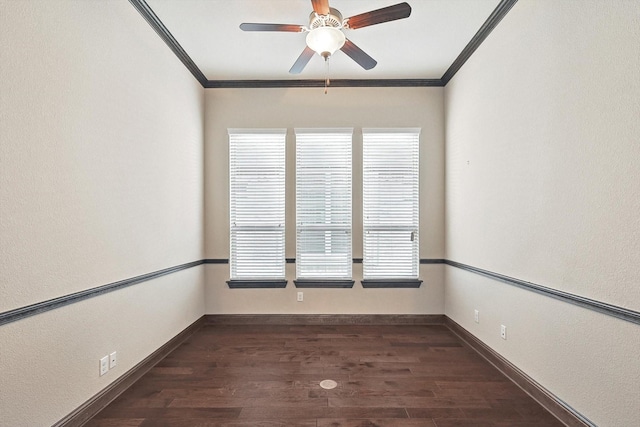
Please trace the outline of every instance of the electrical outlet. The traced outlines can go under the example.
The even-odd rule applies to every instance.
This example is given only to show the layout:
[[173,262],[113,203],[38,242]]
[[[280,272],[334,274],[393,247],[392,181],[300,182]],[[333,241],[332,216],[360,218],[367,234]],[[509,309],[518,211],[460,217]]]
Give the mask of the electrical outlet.
[[506,340],[507,338],[507,329],[505,325],[501,325],[501,334],[500,334],[502,339]]
[[110,353],[109,360],[109,369],[112,369],[116,367],[117,361],[117,354],[114,350],[114,352]]
[[304,292],[301,291],[297,292],[297,300],[298,302],[302,302],[303,300],[303,293]]
[[479,312],[478,310],[474,310],[474,319],[475,323],[479,323]]
[[104,357],[100,359],[100,376],[106,375],[105,374],[108,372],[109,368],[109,356],[104,356]]

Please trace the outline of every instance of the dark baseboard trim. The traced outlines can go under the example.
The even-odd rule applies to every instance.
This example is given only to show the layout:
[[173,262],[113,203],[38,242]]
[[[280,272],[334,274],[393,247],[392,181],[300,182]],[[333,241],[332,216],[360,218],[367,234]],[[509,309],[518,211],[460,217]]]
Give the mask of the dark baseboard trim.
[[187,263],[145,274],[131,278],[70,294],[5,312],[0,313],[0,326],[4,324],[12,322],[32,316],[100,295],[157,278],[203,264],[203,260],[199,260],[193,262]]
[[449,260],[445,260],[445,264],[470,272],[477,274],[511,285],[515,286],[566,302],[636,324],[640,324],[640,312],[638,312],[573,294],[507,276],[461,263]]
[[352,288],[355,282],[354,280],[347,279],[333,280],[311,279],[297,279],[293,281],[296,288],[338,288],[342,289]]
[[371,289],[374,288],[420,288],[423,281],[418,279],[368,279],[360,281],[363,288]]
[[517,2],[517,0],[501,0],[499,4],[470,41],[440,79],[445,87],[447,83],[448,83],[489,35],[498,24],[506,15]]
[[201,317],[177,335],[151,354],[106,387],[68,415],[51,427],[79,427],[83,425],[97,414],[120,395],[130,387],[152,368],[205,324],[205,316]]
[[466,344],[490,363],[539,403],[548,411],[566,425],[570,427],[598,427],[589,420],[534,380],[502,356],[496,352],[457,323],[445,315],[445,325]]
[[339,315],[325,314],[248,314],[244,315],[204,315],[131,369],[61,420],[51,427],[81,427],[131,386],[159,362],[203,326],[228,325],[397,325],[444,325],[464,343],[494,366],[562,422],[569,427],[597,427],[593,423],[549,391],[446,315],[399,315],[343,314]]
[[287,284],[287,280],[230,280],[226,282],[230,289],[259,289],[282,288],[286,288]]
[[392,314],[388,315],[380,314],[245,314],[213,315],[209,314],[204,316],[207,325],[443,325],[445,321],[445,315],[404,315]]

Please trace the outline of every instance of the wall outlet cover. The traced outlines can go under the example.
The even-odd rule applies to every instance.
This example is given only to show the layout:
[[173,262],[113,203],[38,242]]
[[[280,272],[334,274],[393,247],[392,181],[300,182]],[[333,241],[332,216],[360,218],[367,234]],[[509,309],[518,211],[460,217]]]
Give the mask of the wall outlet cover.
[[106,374],[108,372],[109,368],[109,356],[105,356],[100,359],[100,376],[102,376]]

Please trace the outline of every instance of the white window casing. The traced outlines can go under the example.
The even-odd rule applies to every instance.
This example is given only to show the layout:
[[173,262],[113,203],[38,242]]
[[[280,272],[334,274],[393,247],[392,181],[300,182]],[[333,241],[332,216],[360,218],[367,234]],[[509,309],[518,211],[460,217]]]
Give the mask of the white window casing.
[[296,139],[296,261],[297,277],[301,279],[350,279],[352,274],[352,139],[353,129],[295,129]]
[[230,274],[232,280],[285,279],[285,163],[286,129],[229,129],[230,234]]
[[363,279],[417,279],[419,274],[419,141],[420,129],[365,129],[363,131],[363,231],[364,235],[363,250]]

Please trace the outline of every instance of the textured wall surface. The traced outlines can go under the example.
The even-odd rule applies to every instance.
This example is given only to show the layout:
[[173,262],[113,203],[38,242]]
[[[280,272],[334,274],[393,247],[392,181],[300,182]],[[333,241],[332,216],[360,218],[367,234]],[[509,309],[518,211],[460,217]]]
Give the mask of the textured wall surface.
[[[640,54],[640,3],[633,1],[574,1],[520,0],[445,89],[447,150],[446,159],[447,258],[491,271],[634,310],[640,310],[640,166]],[[555,394],[600,426],[633,426],[640,417],[640,364],[636,355],[640,344],[640,327],[447,267],[446,314],[483,340]],[[499,339],[500,324],[508,325],[508,341]],[[473,309],[480,309],[480,324],[473,323]]]
[[[2,1],[0,17],[0,243],[0,311],[5,311],[202,258],[202,148],[203,90],[127,0],[97,2],[57,1]],[[0,425],[15,427],[52,425],[204,314],[203,271],[200,267],[165,277],[0,327]],[[98,376],[98,359],[112,351],[118,351],[119,365],[102,378]]]
[[[0,310],[3,311],[201,258],[202,246],[202,167],[201,162],[203,89],[126,0],[111,2],[53,1],[49,2],[11,1],[2,3],[0,86],[2,94],[0,210],[2,233],[0,291]],[[19,281],[29,286],[16,286]]]
[[[448,259],[640,311],[640,167],[640,56],[640,5],[635,1],[521,0],[446,88],[331,88],[326,97],[320,89],[220,89],[204,91],[127,1],[0,1],[0,312],[198,259],[229,257],[227,128],[288,127],[287,257],[295,257],[294,127],[355,127],[353,159],[361,158],[361,127],[421,127],[421,258]],[[49,425],[59,420],[205,313],[352,313],[447,314],[599,426],[629,426],[639,419],[640,327],[447,266],[421,265],[421,289],[305,289],[305,302],[295,302],[296,289],[228,290],[228,265],[205,265],[0,327],[0,426]],[[362,256],[361,164],[354,161],[353,257]],[[117,350],[119,366],[98,378],[98,358]],[[500,323],[508,326],[508,341],[499,339]],[[480,324],[473,323],[473,309],[480,309]],[[295,266],[288,264],[287,278],[295,278]],[[355,264],[354,279],[361,279],[361,264]]]
[[[15,322],[0,326],[0,376],[2,384],[0,388],[0,427],[14,427],[49,426],[66,416],[198,319],[204,312],[203,286],[204,270],[198,267],[176,273],[31,317]],[[117,351],[117,366],[103,376],[99,377],[99,358]]]
[[[287,128],[287,182],[286,257],[295,258],[295,141],[293,129],[297,127],[354,127],[353,150],[353,258],[362,257],[362,142],[361,128],[366,127],[421,127],[420,170],[420,258],[442,258],[444,250],[444,171],[443,88],[330,88],[327,95],[320,89],[211,89],[206,91],[205,148],[205,252],[207,258],[229,258],[228,128]],[[442,266],[421,266],[421,278],[426,281],[420,289],[388,290],[362,289],[358,281],[352,289],[328,290],[324,289],[304,290],[310,296],[302,303],[296,303],[293,282],[284,290],[229,290],[225,282],[229,277],[229,265],[207,265],[207,313],[443,313]],[[362,276],[361,264],[353,267],[353,279],[360,280]],[[290,280],[295,279],[295,266],[289,263],[286,276]]]

